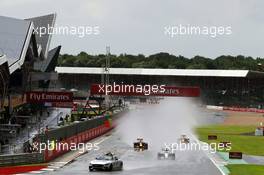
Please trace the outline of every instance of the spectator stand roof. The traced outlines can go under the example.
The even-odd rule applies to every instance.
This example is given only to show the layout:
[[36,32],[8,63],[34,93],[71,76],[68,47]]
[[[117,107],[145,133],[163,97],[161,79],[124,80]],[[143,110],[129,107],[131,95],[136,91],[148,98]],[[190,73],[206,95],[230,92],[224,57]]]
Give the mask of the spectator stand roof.
[[42,61],[35,62],[34,67],[34,69],[39,70],[42,72],[49,72],[54,70],[57,64],[57,59],[59,56],[60,51],[61,47],[62,46],[59,46],[53,49],[48,52],[48,56],[47,59],[46,59]]
[[[37,32],[33,31],[42,27],[53,27],[56,19],[56,13],[48,15],[26,19],[26,20],[0,16],[0,22],[1,26],[0,31],[0,54],[6,55],[6,57],[8,64],[10,73],[12,73],[23,65],[27,54],[30,48],[30,44],[32,44],[33,51],[34,55],[31,57],[38,58],[36,62],[42,62],[42,66],[45,62],[45,64],[50,64],[54,59],[58,57],[57,51],[58,52],[60,51],[60,47],[56,49],[56,54],[52,54],[54,51],[49,52],[49,46],[51,38],[51,34],[47,33],[42,36]],[[41,70],[45,70],[45,68],[40,68]],[[48,61],[42,61],[47,59]]]
[[14,72],[15,70],[19,68],[23,65],[27,50],[30,43],[31,38],[34,28],[33,23],[29,21],[26,21],[18,19],[1,16],[0,17],[0,22],[1,26],[0,31],[0,50],[1,54],[2,54],[6,55],[9,67],[10,73]]
[[[179,76],[210,77],[255,77],[260,76],[264,78],[264,72],[260,72],[247,70],[215,70],[193,69],[154,69],[134,68],[110,68],[109,74],[115,75],[150,75],[155,76],[153,75],[160,76]],[[104,68],[81,67],[56,67],[55,71],[56,71],[60,74],[103,74],[104,72]]]
[[[56,14],[48,14],[50,15],[46,15],[32,18],[29,18],[24,20],[31,21],[34,23],[34,27],[36,31],[35,33],[36,35],[36,39],[37,43],[41,46],[41,49],[45,58],[49,57],[48,56],[48,54],[51,38],[52,36],[48,31],[49,28],[53,28],[55,24],[56,18]],[[43,28],[46,30],[40,31],[42,27]],[[42,35],[40,32],[43,32]]]

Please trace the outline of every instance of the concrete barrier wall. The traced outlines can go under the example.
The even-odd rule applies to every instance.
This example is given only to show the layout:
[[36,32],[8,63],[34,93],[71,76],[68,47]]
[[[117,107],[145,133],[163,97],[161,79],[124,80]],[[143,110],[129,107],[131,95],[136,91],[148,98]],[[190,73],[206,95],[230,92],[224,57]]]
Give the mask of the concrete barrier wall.
[[[55,143],[67,143],[69,146],[72,143],[76,144],[80,143],[84,143],[105,133],[112,129],[114,126],[110,124],[106,117],[100,117],[94,119],[83,122],[77,123],[57,129],[52,130],[44,134],[42,134],[36,137],[35,141],[40,141],[40,143],[46,143],[47,146],[47,141],[55,141]],[[71,150],[69,149],[64,149],[62,146],[51,151],[47,149],[43,152],[26,153],[10,155],[0,155],[0,167],[5,167],[17,165],[23,165],[41,163],[50,161],[63,154]]]
[[0,167],[9,166],[19,165],[30,164],[40,163],[44,162],[44,158],[43,154],[39,153],[21,153],[23,154],[6,155],[1,155],[0,158]]
[[116,119],[117,119],[126,113],[127,112],[126,110],[115,114],[114,113],[110,120],[106,117],[105,116],[97,118],[83,122],[78,123],[50,131],[46,135],[44,140],[55,141],[59,147],[55,147],[57,148],[52,150],[47,149],[45,150],[44,155],[45,162],[48,162],[52,160],[69,151],[70,151],[69,147],[65,149],[65,144],[69,146],[69,145],[74,144],[85,143],[97,137],[106,133],[115,127],[115,123]]
[[72,124],[70,125],[48,131],[45,135],[45,140],[54,140],[61,141],[70,137],[77,135],[77,134],[85,131],[96,127],[104,124],[104,122],[108,119],[105,117],[101,117],[81,122]]
[[[46,133],[38,136],[33,140],[38,142],[45,143],[49,140],[52,141],[56,141],[69,144],[74,143],[76,144],[81,143],[85,143],[92,139],[97,137],[106,133],[115,127],[115,121],[118,117],[122,116],[125,111],[113,115],[112,119],[108,120],[108,118],[104,116],[105,117],[99,117],[92,120],[85,121],[49,131]],[[47,149],[41,153],[37,152],[31,153],[26,153],[10,155],[0,155],[0,167],[6,167],[18,165],[34,164],[48,162],[71,150],[68,149],[61,149],[59,150],[55,149],[51,151]],[[113,122],[111,122],[112,120],[113,118]]]
[[[80,143],[85,143],[92,139],[104,134],[113,128],[113,126],[110,126],[106,124],[102,124],[104,125],[101,125],[83,132],[77,134],[63,140],[59,142],[55,142],[57,143],[57,146],[52,150],[46,149],[45,152],[45,161],[47,162],[52,160],[69,151],[71,151],[70,146],[74,144],[74,145],[78,145]],[[84,150],[79,150],[82,151]]]

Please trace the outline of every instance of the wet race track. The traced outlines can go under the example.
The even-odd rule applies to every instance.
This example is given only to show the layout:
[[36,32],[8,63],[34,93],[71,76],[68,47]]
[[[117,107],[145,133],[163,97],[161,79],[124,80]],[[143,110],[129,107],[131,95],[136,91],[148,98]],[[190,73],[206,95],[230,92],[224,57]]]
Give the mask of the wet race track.
[[[85,174],[98,175],[113,174],[132,175],[136,174],[149,175],[170,175],[174,174],[185,175],[221,175],[221,173],[203,150],[193,150],[181,151],[179,150],[175,151],[176,159],[174,160],[157,160],[157,154],[161,149],[164,142],[171,143],[177,142],[178,138],[183,132],[190,137],[190,142],[196,142],[196,140],[190,132],[189,128],[193,126],[192,122],[186,122],[191,120],[187,116],[187,115],[192,116],[193,114],[189,112],[186,114],[185,122],[180,122],[171,118],[165,118],[175,110],[175,108],[171,111],[165,108],[171,107],[168,103],[164,109],[163,107],[150,108],[146,110],[136,110],[121,120],[120,126],[107,135],[97,139],[93,142],[100,142],[99,147],[101,148],[98,151],[92,150],[85,154],[77,158],[71,163],[53,172],[50,172],[46,174],[59,175]],[[110,151],[117,155],[124,163],[123,170],[119,171],[105,172],[101,171],[89,172],[89,163],[96,157]],[[133,144],[137,137],[143,137],[145,141],[149,143],[149,148],[147,151],[139,152],[134,151]],[[154,116],[160,116],[162,112],[165,119],[164,123],[156,118]],[[168,122],[167,120],[172,121],[163,128],[157,130],[158,125],[162,125]],[[186,112],[183,107],[178,113],[178,115]],[[150,112],[155,115],[151,115],[151,121],[146,114]],[[139,121],[144,124],[139,125]],[[164,110],[169,113],[163,113]],[[142,116],[145,116],[143,121]],[[152,132],[146,132],[150,130]]]

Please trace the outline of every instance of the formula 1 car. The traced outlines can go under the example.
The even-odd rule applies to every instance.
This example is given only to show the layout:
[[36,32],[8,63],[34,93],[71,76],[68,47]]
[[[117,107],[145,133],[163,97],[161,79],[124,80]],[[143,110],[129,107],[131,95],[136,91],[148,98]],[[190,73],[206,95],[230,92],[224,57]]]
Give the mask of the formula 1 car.
[[89,171],[93,171],[98,170],[105,171],[122,170],[123,168],[123,161],[119,160],[113,153],[110,152],[98,157],[96,157],[96,159],[90,162],[89,167]]
[[170,148],[166,147],[164,148],[162,148],[161,152],[158,152],[157,158],[159,159],[157,160],[166,159],[175,160],[175,154]]
[[180,139],[179,139],[181,143],[185,143],[186,144],[190,143],[190,139],[185,135],[181,135]]
[[148,149],[148,143],[143,142],[143,139],[142,138],[138,138],[136,143],[135,141],[134,144],[134,150],[137,151],[143,151]]

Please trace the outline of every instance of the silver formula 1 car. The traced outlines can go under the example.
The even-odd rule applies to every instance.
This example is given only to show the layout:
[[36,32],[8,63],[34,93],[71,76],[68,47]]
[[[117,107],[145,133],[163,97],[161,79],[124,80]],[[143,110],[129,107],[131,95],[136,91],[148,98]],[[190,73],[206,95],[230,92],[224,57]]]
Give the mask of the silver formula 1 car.
[[120,160],[115,156],[111,153],[107,153],[107,154],[97,157],[96,159],[90,162],[89,167],[89,171],[93,171],[98,170],[105,171],[122,170],[123,168],[123,162]]
[[175,154],[170,148],[166,147],[162,148],[161,152],[158,152],[157,158],[159,159],[157,160],[166,159],[175,160]]

